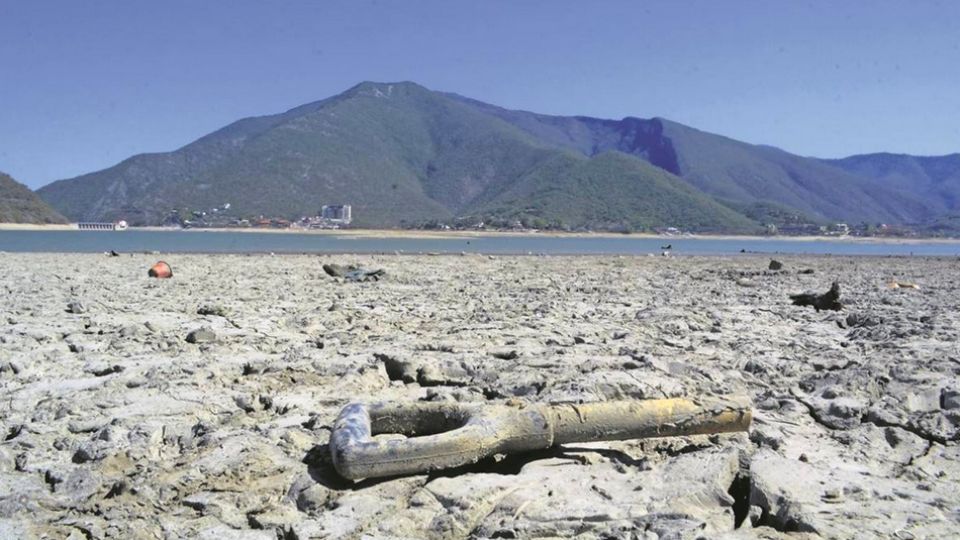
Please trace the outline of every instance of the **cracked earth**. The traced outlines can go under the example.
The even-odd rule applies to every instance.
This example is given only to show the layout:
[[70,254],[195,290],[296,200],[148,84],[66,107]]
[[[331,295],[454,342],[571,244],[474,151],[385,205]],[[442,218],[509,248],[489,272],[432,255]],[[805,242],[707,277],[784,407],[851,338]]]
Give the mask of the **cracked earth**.
[[[591,257],[170,255],[174,278],[160,281],[145,276],[156,255],[0,254],[0,538],[154,538],[279,539],[338,538],[948,538],[960,528],[960,264],[955,259],[784,257],[782,271],[766,270],[769,259],[757,257]],[[743,393],[754,399],[754,424],[748,433],[571,445],[523,455],[502,456],[459,469],[384,480],[346,481],[335,475],[325,447],[338,410],[350,401],[582,402]],[[844,311],[827,313],[790,305],[788,294],[827,290],[834,279],[841,283]],[[386,269],[381,281],[353,283],[323,273],[324,262]],[[889,281],[917,283],[920,289],[886,287]]]

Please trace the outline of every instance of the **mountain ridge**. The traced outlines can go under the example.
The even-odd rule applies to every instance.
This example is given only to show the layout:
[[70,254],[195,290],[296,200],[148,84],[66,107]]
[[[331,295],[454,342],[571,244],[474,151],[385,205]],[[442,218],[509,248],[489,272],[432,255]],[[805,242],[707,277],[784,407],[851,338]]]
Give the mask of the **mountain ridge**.
[[[660,117],[645,119],[629,116],[619,120],[601,119],[583,116],[561,117],[506,109],[453,94],[458,98],[482,108],[542,137],[585,153],[614,149],[640,157],[683,178],[708,194],[721,200],[736,203],[774,203],[785,204],[819,219],[893,220],[910,221],[929,217],[924,205],[901,193],[885,193],[877,200],[876,186],[868,185],[869,181],[820,160],[801,157],[769,145],[751,145],[726,136],[709,133]],[[862,202],[862,208],[846,208],[837,202],[850,199],[850,190],[857,194],[856,199]],[[821,183],[817,190],[797,189],[798,180]],[[719,148],[725,148],[720,157],[732,162],[718,164],[712,155]],[[677,143],[694,148],[678,150]],[[833,185],[844,186],[847,191],[832,189]],[[909,209],[906,213],[899,210],[901,206]]]
[[[933,219],[955,207],[949,191],[910,192],[897,185],[885,185],[848,162],[801,157],[774,147],[754,145],[699,130],[659,117],[612,120],[580,116],[555,116],[507,109],[449,92],[435,92],[410,81],[395,83],[362,82],[339,94],[273,114],[240,119],[170,152],[139,154],[106,169],[46,185],[37,192],[54,207],[73,219],[126,219],[132,223],[156,224],[173,208],[207,208],[231,201],[238,214],[292,217],[315,214],[321,204],[352,204],[357,226],[404,227],[474,216],[495,220],[545,222],[569,228],[621,228],[673,226],[703,230],[757,231],[761,224],[743,214],[744,208],[776,208],[795,222],[855,221],[909,223]],[[627,158],[590,160],[611,151]],[[568,202],[580,199],[583,212]],[[661,204],[650,204],[649,197],[662,198]],[[946,184],[960,184],[947,174]],[[680,211],[684,205],[696,212]],[[607,189],[595,189],[598,181]]]
[[885,152],[855,155],[840,159],[824,160],[832,165],[860,175],[872,177],[889,189],[909,193],[917,193],[933,201],[937,213],[941,216],[952,213],[960,212],[960,152],[939,156],[922,156]]

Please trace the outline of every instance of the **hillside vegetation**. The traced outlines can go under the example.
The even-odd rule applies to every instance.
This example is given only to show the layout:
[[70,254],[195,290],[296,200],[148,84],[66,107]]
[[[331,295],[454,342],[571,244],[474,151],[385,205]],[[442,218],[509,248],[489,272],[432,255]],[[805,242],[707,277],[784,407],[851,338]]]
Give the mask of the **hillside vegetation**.
[[58,213],[27,187],[17,182],[7,174],[0,172],[0,223],[48,224],[58,224],[67,222],[66,218]]

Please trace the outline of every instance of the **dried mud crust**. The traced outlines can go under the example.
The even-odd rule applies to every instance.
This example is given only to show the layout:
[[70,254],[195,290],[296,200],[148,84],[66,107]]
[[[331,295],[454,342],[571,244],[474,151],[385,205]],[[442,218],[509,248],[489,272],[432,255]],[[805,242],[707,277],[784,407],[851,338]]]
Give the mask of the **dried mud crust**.
[[[960,304],[960,262],[953,259],[782,257],[783,269],[770,272],[767,258],[392,256],[165,256],[175,277],[159,281],[145,276],[156,255],[0,254],[0,538],[543,538],[751,538],[948,537],[960,528]],[[325,446],[338,409],[352,400],[506,401],[568,402],[742,393],[754,398],[754,424],[750,434],[582,444],[489,460],[449,472],[347,483],[333,473]],[[826,290],[833,280],[841,282],[843,312],[821,312],[790,305],[789,294]],[[325,262],[387,270],[380,282],[351,283],[323,272]],[[921,289],[886,289],[890,280],[918,283]]]

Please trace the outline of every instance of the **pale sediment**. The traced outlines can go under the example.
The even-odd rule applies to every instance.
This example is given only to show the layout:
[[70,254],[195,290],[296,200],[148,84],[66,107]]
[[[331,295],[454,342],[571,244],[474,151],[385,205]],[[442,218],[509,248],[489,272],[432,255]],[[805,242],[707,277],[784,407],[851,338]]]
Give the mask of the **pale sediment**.
[[[147,538],[503,538],[560,537],[668,538],[947,537],[960,527],[960,274],[957,261],[945,259],[786,257],[783,271],[768,271],[765,258],[296,256],[163,256],[175,272],[172,280],[150,280],[146,272],[157,256],[0,254],[0,418],[0,537]],[[353,400],[565,401],[692,396],[747,393],[755,403],[751,434],[583,444],[489,461],[454,471],[353,484],[335,476],[325,450],[331,424],[342,406]],[[826,290],[834,279],[842,284],[844,312],[820,312],[790,305],[788,293]],[[322,263],[356,264],[387,270],[382,280],[351,284],[324,274]],[[888,280],[918,282],[920,289],[887,289]]]

